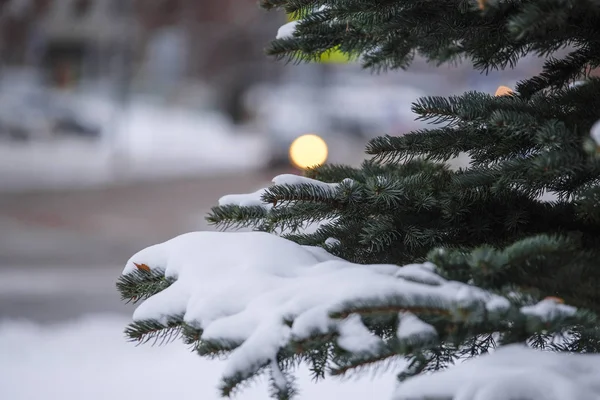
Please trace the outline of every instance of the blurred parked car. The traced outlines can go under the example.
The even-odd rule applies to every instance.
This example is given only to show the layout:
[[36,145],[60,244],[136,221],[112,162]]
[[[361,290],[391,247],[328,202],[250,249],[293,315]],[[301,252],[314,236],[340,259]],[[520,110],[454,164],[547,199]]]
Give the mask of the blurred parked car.
[[5,90],[0,90],[0,136],[5,136],[10,139],[23,140],[48,139],[58,136],[75,136],[85,138],[98,138],[101,132],[99,127],[77,114],[74,108],[56,98],[52,93],[39,89]]

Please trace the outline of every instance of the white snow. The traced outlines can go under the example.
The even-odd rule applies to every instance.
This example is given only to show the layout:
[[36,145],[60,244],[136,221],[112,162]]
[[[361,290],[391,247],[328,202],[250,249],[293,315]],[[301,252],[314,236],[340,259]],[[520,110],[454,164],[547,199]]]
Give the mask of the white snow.
[[568,88],[574,88],[580,86],[581,86],[587,83],[586,81],[582,80],[578,80],[573,82],[568,85]]
[[397,333],[397,337],[402,340],[403,339],[408,339],[415,336],[437,336],[437,331],[432,325],[428,324],[421,320],[413,314],[409,312],[403,312],[399,314],[400,319],[398,328]]
[[[295,20],[285,24],[279,28],[277,32],[276,39],[284,39],[291,38],[295,35],[297,25],[301,21]],[[329,8],[327,5],[323,5],[313,10],[319,12],[326,10]]]
[[[316,333],[338,332],[340,346],[355,349],[359,347],[372,349],[376,338],[366,340],[366,329],[359,328],[353,316],[341,321],[329,320],[328,313],[341,310],[340,305],[355,302],[383,302],[391,298],[401,298],[404,308],[427,307],[430,301],[458,318],[465,309],[473,310],[469,317],[476,318],[491,303],[495,309],[500,301],[498,296],[459,282],[446,281],[440,277],[433,279],[434,264],[414,265],[402,268],[392,265],[358,265],[325,255],[322,250],[315,251],[277,236],[261,232],[192,232],[140,251],[128,261],[123,273],[128,274],[136,268],[135,264],[145,264],[153,269],[164,270],[166,276],[176,277],[177,281],[168,288],[144,301],[134,312],[133,320],[155,319],[165,321],[168,315],[183,314],[187,323],[203,329],[202,339],[206,341],[225,341],[242,344],[230,354],[224,373],[227,378],[239,373],[245,374],[271,362],[279,350],[291,340],[303,340]],[[415,281],[415,275],[429,279],[430,284]],[[294,321],[290,329],[283,321]],[[415,330],[408,326],[404,332]]]
[[279,28],[277,32],[276,39],[285,39],[293,37],[296,30],[296,27],[299,21],[292,21],[285,24]]
[[[124,338],[123,328],[129,321],[125,317],[108,315],[92,315],[61,325],[39,325],[24,321],[0,321],[0,400],[106,400],[110,399],[151,400],[179,399],[184,400],[222,400],[216,386],[226,364],[222,361],[202,359],[178,341],[162,346],[137,346]],[[394,374],[381,377],[343,382],[330,378],[319,384],[313,383],[307,368],[300,368],[295,375],[299,393],[298,399],[334,398],[361,399],[373,395],[379,398],[388,398],[394,387]],[[262,400],[266,398],[267,380],[263,379],[243,391],[239,398],[245,400]]]
[[596,144],[600,146],[600,121],[599,119],[592,127],[590,133],[591,138],[593,139]]
[[521,311],[523,314],[535,316],[539,317],[542,321],[548,321],[556,318],[560,316],[571,316],[575,314],[577,310],[575,307],[563,304],[558,299],[552,298],[547,298],[534,305],[522,307]]
[[[272,318],[256,328],[254,332],[250,334],[241,346],[239,347],[230,355],[223,372],[223,377],[232,377],[239,373],[245,374],[248,371],[256,371],[262,366],[266,364],[272,364],[275,359],[274,354],[287,343],[290,337],[290,328],[284,324],[278,318]],[[213,335],[206,333],[201,336],[208,340],[221,338],[226,335]],[[236,329],[238,326],[229,325],[232,329]],[[270,371],[276,375],[279,371]]]
[[328,246],[335,246],[340,244],[341,243],[340,240],[332,237],[326,239],[324,244]]
[[422,264],[412,264],[406,265],[396,271],[395,276],[404,278],[405,279],[428,284],[433,285],[443,284],[445,280],[434,272],[435,270],[435,265],[429,262],[426,262]]
[[[218,204],[221,206],[227,205],[250,206],[262,206],[265,208],[270,209],[273,205],[262,202],[261,197],[267,190],[267,188],[263,188],[254,192],[246,194],[234,194],[226,195],[220,198]],[[310,184],[324,190],[331,190],[333,193],[340,184],[334,183],[326,183],[299,175],[291,174],[283,174],[274,177],[272,180],[272,185],[285,185],[298,186],[306,184]],[[348,178],[343,181],[350,181]]]
[[481,356],[432,374],[413,377],[398,385],[393,396],[394,400],[450,399],[457,400],[509,400],[518,399],[545,400],[600,400],[600,355],[591,355],[556,353],[538,351],[519,345],[510,345],[498,349],[492,353]]
[[489,301],[486,305],[487,310],[491,312],[496,312],[505,310],[509,308],[510,307],[510,303],[508,299],[502,297],[498,297],[494,299]]
[[337,341],[338,345],[345,350],[354,353],[374,353],[383,343],[377,336],[373,335],[363,323],[359,315],[353,314],[344,320],[340,321],[337,328],[340,335]]
[[261,200],[261,196],[265,193],[265,189],[262,188],[254,192],[247,194],[231,194],[223,196],[219,199],[218,203],[220,206],[231,205],[235,205],[243,207],[258,206],[262,206],[265,208],[271,208],[272,204],[265,203]]
[[272,360],[270,364],[271,370],[271,376],[276,387],[281,390],[285,390],[289,383],[282,371],[281,369],[275,360]]

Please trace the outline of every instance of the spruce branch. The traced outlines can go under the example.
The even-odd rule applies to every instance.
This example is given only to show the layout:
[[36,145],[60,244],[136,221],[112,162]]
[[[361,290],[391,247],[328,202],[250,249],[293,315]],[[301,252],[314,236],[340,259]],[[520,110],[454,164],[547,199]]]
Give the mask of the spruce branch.
[[251,369],[244,373],[238,373],[233,376],[224,377],[219,385],[219,390],[222,397],[232,397],[243,390],[243,389],[248,387],[261,376],[265,373],[271,361],[264,361],[261,365],[253,366]]
[[131,323],[125,330],[125,334],[131,341],[135,341],[140,344],[144,344],[153,341],[153,344],[161,344],[169,343],[180,337],[182,331],[183,319],[183,315],[177,315],[175,316],[169,316],[166,321],[162,322],[157,320],[142,320]]
[[163,269],[138,269],[126,275],[121,275],[118,280],[116,286],[121,295],[121,300],[136,303],[162,291],[171,285],[175,280],[170,277],[165,277]]
[[212,207],[206,218],[207,222],[223,230],[235,228],[239,229],[257,226],[264,222],[269,212],[263,206],[249,206],[227,205]]
[[313,202],[326,203],[336,207],[339,204],[341,199],[337,196],[336,189],[328,187],[318,186],[310,184],[302,184],[298,185],[275,185],[267,188],[261,199],[266,203],[277,205],[288,205],[295,202]]

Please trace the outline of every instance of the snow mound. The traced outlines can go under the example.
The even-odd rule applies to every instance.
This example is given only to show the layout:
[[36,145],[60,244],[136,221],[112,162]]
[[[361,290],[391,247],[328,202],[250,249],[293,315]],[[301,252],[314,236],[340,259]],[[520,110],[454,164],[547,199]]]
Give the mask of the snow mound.
[[392,400],[440,399],[467,400],[504,400],[521,399],[544,400],[600,400],[600,355],[590,355],[555,353],[534,350],[522,345],[508,345],[500,348],[494,352],[465,362],[452,368],[429,375],[416,376],[398,385]]
[[[261,232],[192,232],[140,251],[127,262],[123,275],[134,273],[141,265],[175,279],[173,284],[145,301],[134,312],[133,319],[137,322],[152,320],[167,324],[172,316],[183,315],[184,322],[202,332],[200,339],[205,342],[234,344],[223,373],[223,380],[250,375],[275,362],[278,352],[293,342],[300,342],[319,335],[336,333],[339,348],[358,354],[376,352],[383,342],[369,331],[355,312],[356,307],[371,304],[388,304],[391,298],[400,312],[399,338],[411,338],[420,335],[430,337],[437,335],[433,327],[408,312],[414,308],[435,308],[457,321],[478,320],[490,312],[502,312],[510,307],[510,302],[505,298],[466,284],[446,280],[435,273],[435,265],[428,263],[400,267],[393,265],[361,265],[351,263],[330,255],[323,250],[300,245],[277,236]],[[569,313],[560,302],[547,301],[533,313],[538,317],[558,312]],[[278,376],[282,371],[274,370],[272,376]],[[334,313],[340,318],[331,318]]]

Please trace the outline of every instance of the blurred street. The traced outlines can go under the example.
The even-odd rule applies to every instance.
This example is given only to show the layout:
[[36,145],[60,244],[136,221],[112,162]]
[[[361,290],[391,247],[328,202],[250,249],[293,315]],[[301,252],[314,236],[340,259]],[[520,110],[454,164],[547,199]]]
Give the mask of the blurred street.
[[211,229],[203,219],[211,206],[216,205],[219,197],[226,194],[253,191],[268,184],[279,171],[230,174],[190,179],[182,179],[89,190],[28,193],[0,193],[0,320],[7,318],[29,319],[40,322],[57,322],[78,317],[86,314],[112,312],[130,314],[132,309],[121,302],[114,285],[126,260],[138,250],[188,231]]

